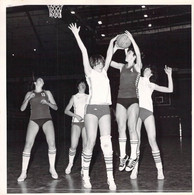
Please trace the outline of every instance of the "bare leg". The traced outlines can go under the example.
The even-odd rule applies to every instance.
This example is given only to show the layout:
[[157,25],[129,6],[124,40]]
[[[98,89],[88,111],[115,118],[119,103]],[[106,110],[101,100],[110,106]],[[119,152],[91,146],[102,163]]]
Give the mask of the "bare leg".
[[56,150],[55,141],[55,136],[53,123],[50,119],[50,121],[47,121],[43,126],[43,131],[45,134],[48,145],[48,154],[50,167],[49,172],[50,172],[53,179],[58,179],[58,175],[55,169]]
[[106,166],[107,176],[107,181],[110,190],[116,190],[116,185],[114,181],[113,172],[113,154],[111,138],[111,120],[110,115],[105,115],[101,117],[99,121],[100,132],[100,136],[101,148],[103,152],[105,162]]
[[156,141],[156,132],[154,116],[152,115],[150,116],[146,119],[144,123],[145,125],[146,131],[148,136],[148,140],[152,150],[152,154],[155,162],[156,167],[158,171],[158,179],[164,179],[163,168],[161,159],[160,155],[160,151]]
[[130,138],[131,153],[130,157],[129,162],[125,170],[128,171],[134,170],[133,169],[137,161],[137,154],[138,140],[138,136],[136,128],[138,118],[139,114],[139,106],[136,102],[129,107],[127,111],[128,119],[128,127]]
[[78,126],[74,124],[73,123],[71,130],[71,146],[69,150],[69,163],[65,171],[66,174],[70,174],[71,173],[71,169],[73,165],[74,158],[76,153],[76,151],[78,144],[81,132],[81,128]]
[[38,132],[39,128],[39,126],[34,122],[30,120],[28,126],[27,130],[25,146],[24,147],[22,161],[22,170],[21,174],[17,180],[19,182],[24,181],[26,179],[27,175],[27,170],[30,158],[30,156],[31,150],[35,140],[35,138]]
[[87,138],[87,142],[86,146],[83,151],[83,175],[84,187],[86,188],[90,188],[92,187],[90,182],[89,171],[90,164],[92,156],[93,149],[96,142],[97,131],[98,125],[98,118],[94,115],[90,114],[86,114],[85,117],[85,123]]

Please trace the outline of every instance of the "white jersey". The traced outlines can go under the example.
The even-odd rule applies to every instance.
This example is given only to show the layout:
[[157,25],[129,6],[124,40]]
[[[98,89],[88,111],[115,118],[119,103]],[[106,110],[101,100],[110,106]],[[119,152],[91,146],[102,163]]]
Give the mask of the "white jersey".
[[111,99],[111,94],[109,80],[107,74],[107,73],[103,68],[102,72],[98,72],[93,69],[92,68],[90,75],[87,75],[86,78],[89,88],[89,93],[88,104],[108,105],[110,105],[112,104]]
[[155,88],[155,84],[150,82],[148,78],[144,77],[140,77],[138,85],[139,97],[139,107],[144,108],[148,110],[153,112],[153,107],[152,94]]
[[[88,99],[88,95],[84,93],[78,93],[74,95],[73,96],[73,101],[74,113],[78,115],[83,118],[84,118],[85,112],[85,107],[87,103]],[[79,122],[77,118],[73,117],[72,120],[72,122]]]

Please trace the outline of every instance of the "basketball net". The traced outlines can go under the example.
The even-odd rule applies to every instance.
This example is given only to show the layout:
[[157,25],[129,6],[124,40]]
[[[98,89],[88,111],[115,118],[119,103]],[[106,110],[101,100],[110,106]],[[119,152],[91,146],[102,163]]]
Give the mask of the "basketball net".
[[62,13],[61,15],[62,11],[63,5],[47,5],[49,10],[49,17],[54,18],[62,18]]

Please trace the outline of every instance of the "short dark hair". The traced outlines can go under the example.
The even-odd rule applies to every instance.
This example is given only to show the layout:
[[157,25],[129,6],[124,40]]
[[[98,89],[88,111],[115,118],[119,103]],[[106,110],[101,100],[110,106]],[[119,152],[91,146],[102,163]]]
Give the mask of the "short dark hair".
[[143,76],[143,74],[146,68],[150,68],[152,72],[153,75],[152,76],[150,79],[152,82],[156,82],[157,78],[158,78],[157,67],[153,65],[149,64],[150,65],[146,65],[142,67],[141,72],[141,76]]
[[97,64],[101,62],[102,63],[104,64],[105,62],[105,60],[103,56],[99,54],[95,54],[97,55],[92,55],[89,60],[90,61],[90,65],[92,68],[97,65]]
[[77,89],[79,85],[81,83],[83,83],[87,86],[85,79],[81,79],[77,81],[76,84]]

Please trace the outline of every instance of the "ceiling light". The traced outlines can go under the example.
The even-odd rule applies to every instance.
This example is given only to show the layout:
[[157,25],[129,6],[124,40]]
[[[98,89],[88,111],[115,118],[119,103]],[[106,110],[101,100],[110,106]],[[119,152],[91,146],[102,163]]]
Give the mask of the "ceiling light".
[[15,56],[14,52],[12,55],[13,56]]
[[105,37],[105,34],[101,34],[102,37]]
[[75,11],[71,11],[71,14],[75,14]]
[[33,50],[36,51],[36,49]]
[[148,24],[148,27],[152,27],[152,24]]
[[97,21],[99,22],[97,23],[101,25],[102,23],[102,21]]
[[148,17],[148,15],[146,14],[144,14],[144,17]]
[[143,8],[146,8],[146,6],[144,5],[140,6]]

